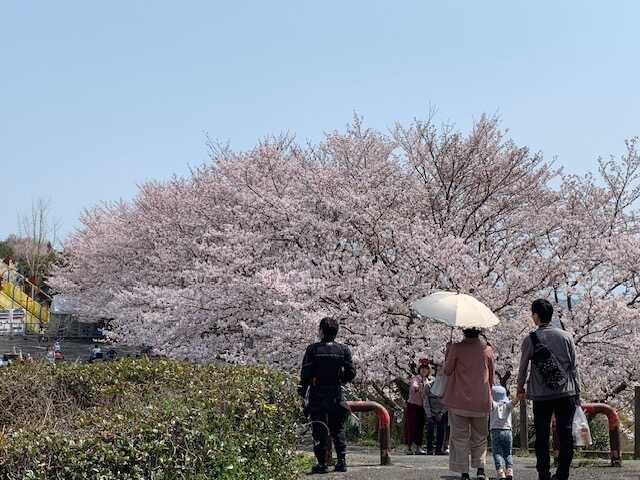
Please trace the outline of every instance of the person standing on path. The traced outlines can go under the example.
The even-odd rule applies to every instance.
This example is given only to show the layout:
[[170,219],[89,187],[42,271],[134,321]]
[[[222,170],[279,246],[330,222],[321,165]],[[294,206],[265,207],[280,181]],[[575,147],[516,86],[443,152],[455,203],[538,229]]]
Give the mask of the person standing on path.
[[[526,399],[532,400],[536,435],[535,447],[539,480],[568,480],[574,452],[572,425],[576,408],[580,403],[580,391],[575,353],[575,347],[572,337],[566,332],[551,325],[553,310],[551,303],[543,299],[533,301],[531,309],[533,321],[538,328],[523,340],[518,379],[518,399],[522,401]],[[550,471],[549,439],[552,418],[555,414],[559,446],[559,454],[556,474],[552,478]],[[531,368],[528,376],[530,363]]]
[[430,373],[430,368],[427,359],[420,359],[419,363],[418,372],[409,382],[409,394],[405,410],[404,423],[404,437],[408,455],[426,455],[427,453],[422,447],[424,437],[425,423],[425,412],[423,403],[424,383]]
[[448,421],[448,417],[446,408],[442,402],[442,399],[431,392],[431,387],[436,379],[431,376],[425,379],[425,384],[423,398],[425,414],[427,422],[427,455],[445,455],[445,450],[444,443]]
[[343,384],[350,382],[355,378],[356,373],[349,348],[345,345],[335,342],[339,327],[338,320],[327,317],[321,320],[319,328],[320,342],[309,345],[306,350],[302,364],[299,388],[299,394],[306,400],[305,412],[311,419],[314,444],[314,452],[317,462],[310,473],[317,474],[328,473],[327,458],[329,450],[329,435],[333,440],[337,457],[335,472],[347,472],[345,423],[349,413],[342,389]]
[[444,372],[448,379],[443,401],[448,410],[450,429],[450,450],[449,467],[451,471],[461,473],[461,480],[469,480],[470,465],[477,470],[477,480],[486,480],[485,472],[489,418],[492,403],[491,396],[491,388],[494,382],[494,357],[492,347],[479,339],[480,331],[476,329],[464,329],[464,339],[460,342],[448,345],[445,357]]

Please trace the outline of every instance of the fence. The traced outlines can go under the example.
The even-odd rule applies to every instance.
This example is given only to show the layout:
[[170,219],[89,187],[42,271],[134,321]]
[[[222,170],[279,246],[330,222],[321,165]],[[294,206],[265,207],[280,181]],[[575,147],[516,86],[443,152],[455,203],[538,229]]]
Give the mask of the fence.
[[11,309],[7,310],[0,310],[0,335],[4,336],[21,335],[25,335],[25,313],[23,309]]

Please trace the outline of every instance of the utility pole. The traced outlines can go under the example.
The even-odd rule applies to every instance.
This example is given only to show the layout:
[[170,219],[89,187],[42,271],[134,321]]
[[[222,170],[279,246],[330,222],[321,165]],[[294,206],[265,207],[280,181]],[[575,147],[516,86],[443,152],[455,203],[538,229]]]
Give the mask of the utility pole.
[[640,460],[640,386],[635,386],[635,400],[634,417],[635,421],[634,438],[634,460]]

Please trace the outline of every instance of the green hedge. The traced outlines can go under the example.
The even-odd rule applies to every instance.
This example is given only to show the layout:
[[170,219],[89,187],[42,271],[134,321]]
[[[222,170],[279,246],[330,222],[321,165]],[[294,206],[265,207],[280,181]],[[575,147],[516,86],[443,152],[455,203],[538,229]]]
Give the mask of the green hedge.
[[0,371],[0,479],[119,479],[222,479],[293,479],[299,477],[300,461],[295,451],[295,426],[299,410],[292,378],[272,370],[221,365],[200,366],[178,361],[145,359],[93,364],[62,364],[54,367],[42,364],[13,366]]

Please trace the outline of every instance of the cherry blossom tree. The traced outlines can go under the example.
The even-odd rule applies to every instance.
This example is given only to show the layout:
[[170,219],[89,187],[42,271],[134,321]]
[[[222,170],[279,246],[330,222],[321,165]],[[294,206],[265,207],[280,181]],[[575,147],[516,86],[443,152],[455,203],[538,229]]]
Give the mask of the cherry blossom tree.
[[562,321],[573,334],[583,371],[583,381],[593,400],[629,402],[631,398],[630,386],[640,381],[640,370],[638,366],[640,323],[638,308],[640,301],[640,232],[637,208],[640,195],[640,157],[637,151],[637,138],[627,142],[625,155],[618,159],[599,160],[599,177],[588,175],[584,178],[566,177],[561,192],[564,204],[562,229],[556,253],[561,263],[562,276],[553,287],[556,298],[559,294],[566,299],[561,315]]
[[640,253],[637,206],[640,189],[640,165],[635,140],[628,142],[626,156],[601,162],[598,176],[565,176],[536,153],[515,144],[500,128],[496,118],[481,117],[468,134],[428,121],[416,121],[408,126],[398,125],[386,134],[367,129],[358,117],[344,132],[331,132],[318,144],[299,145],[288,136],[268,138],[249,151],[235,152],[212,144],[212,162],[193,171],[189,177],[144,184],[133,202],[106,204],[84,212],[81,229],[66,241],[65,262],[56,269],[52,282],[59,292],[77,297],[89,313],[112,318],[111,333],[118,341],[153,347],[157,352],[201,361],[264,362],[294,369],[304,345],[316,336],[318,319],[325,314],[340,317],[344,341],[352,346],[366,385],[386,397],[395,379],[408,375],[418,356],[426,355],[441,361],[443,347],[450,334],[445,328],[418,317],[410,309],[411,302],[439,288],[472,293],[492,308],[504,321],[488,336],[498,355],[498,376],[504,384],[512,383],[522,339],[530,327],[529,302],[542,295],[556,302],[561,322],[575,337],[583,367],[598,373],[583,380],[593,399],[623,399],[628,386],[639,380],[637,362]]

